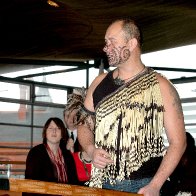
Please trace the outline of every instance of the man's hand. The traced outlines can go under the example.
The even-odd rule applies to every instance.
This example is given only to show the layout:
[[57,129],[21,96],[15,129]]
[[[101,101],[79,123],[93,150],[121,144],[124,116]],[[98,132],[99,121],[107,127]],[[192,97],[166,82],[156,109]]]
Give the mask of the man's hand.
[[105,150],[97,148],[94,148],[93,152],[92,153],[92,162],[95,167],[100,169],[104,169],[107,165],[112,164],[113,164],[113,160],[111,158],[110,154],[105,151]]
[[160,194],[160,189],[156,188],[158,187],[151,186],[151,184],[149,184],[139,190],[138,193],[139,194],[143,194],[145,196],[159,196]]
[[66,149],[71,151],[72,154],[74,151],[74,143],[73,139],[69,138],[66,145]]

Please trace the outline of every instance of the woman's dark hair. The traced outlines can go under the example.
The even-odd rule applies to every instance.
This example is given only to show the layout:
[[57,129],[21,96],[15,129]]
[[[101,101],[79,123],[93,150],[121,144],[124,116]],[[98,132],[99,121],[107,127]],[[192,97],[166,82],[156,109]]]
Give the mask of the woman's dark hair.
[[52,120],[54,122],[61,131],[62,139],[61,137],[61,142],[63,142],[67,143],[68,138],[68,134],[66,130],[65,126],[63,122],[60,118],[54,117],[52,117],[48,119],[45,124],[43,128],[42,136],[43,138],[43,142],[45,145],[47,141],[46,137],[46,133],[47,129],[49,126]]

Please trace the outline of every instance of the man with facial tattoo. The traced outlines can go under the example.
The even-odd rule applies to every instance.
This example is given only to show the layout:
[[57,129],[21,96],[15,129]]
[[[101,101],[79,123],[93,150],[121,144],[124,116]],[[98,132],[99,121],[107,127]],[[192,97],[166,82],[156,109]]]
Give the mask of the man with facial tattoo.
[[[184,119],[180,99],[176,90],[170,81],[155,71],[151,68],[144,65],[141,60],[141,34],[139,29],[133,20],[127,19],[121,19],[113,22],[108,28],[105,35],[105,46],[102,50],[107,54],[109,65],[116,67],[113,71],[99,75],[92,83],[88,89],[84,104],[82,108],[82,116],[79,122],[78,133],[79,142],[92,160],[93,165],[92,172],[92,176],[89,182],[89,186],[128,192],[133,192],[141,194],[145,196],[159,196],[161,191],[161,187],[177,165],[186,147],[185,130]],[[163,130],[166,133],[169,144],[166,155],[164,156]]]

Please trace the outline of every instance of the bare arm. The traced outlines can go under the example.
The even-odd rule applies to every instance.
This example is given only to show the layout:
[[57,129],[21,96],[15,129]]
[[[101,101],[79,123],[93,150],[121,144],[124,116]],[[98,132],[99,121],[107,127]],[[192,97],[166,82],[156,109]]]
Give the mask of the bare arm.
[[[110,155],[104,150],[95,148],[94,141],[94,134],[89,128],[87,125],[79,125],[78,128],[78,139],[84,151],[87,152],[88,156],[91,158],[93,163],[95,167],[102,168],[103,168],[108,164],[113,163],[113,162],[110,158],[109,160]],[[87,92],[87,93],[84,104],[85,108],[89,110],[90,111],[94,112],[93,100],[93,96],[92,95],[94,91],[94,90],[101,81],[105,76],[107,74],[102,74],[95,79],[89,88]]]
[[[83,124],[78,126],[78,138],[79,142],[81,145],[84,151],[88,154],[90,158],[92,158],[92,154],[94,150],[95,146],[94,145],[94,134],[92,130],[90,130],[90,128],[85,124]],[[92,96],[92,92],[93,86],[91,85],[88,90],[87,93],[84,104],[85,108],[89,110],[90,111],[94,112],[93,101]]]
[[[87,125],[79,125],[78,128],[78,138],[80,143],[84,150],[85,151],[91,156],[92,152],[91,152],[93,148],[94,144],[94,135],[92,131],[91,131]],[[88,110],[92,112],[94,112],[93,96],[92,97],[94,90],[97,86],[101,80],[100,76],[96,78],[95,79],[90,86],[87,92],[86,97],[84,103],[84,107]]]
[[157,172],[152,180],[149,185],[141,189],[138,193],[142,193],[146,196],[155,196],[159,195],[158,193],[161,188],[163,184],[170,175],[172,173],[179,162],[183,153],[184,153],[186,146],[186,140],[184,120],[181,104],[181,102],[178,94],[176,90],[172,84],[167,80],[161,76],[157,75],[160,84],[162,99],[163,97],[163,102],[165,110],[164,115],[164,125],[169,144],[166,155],[165,155],[159,168]]

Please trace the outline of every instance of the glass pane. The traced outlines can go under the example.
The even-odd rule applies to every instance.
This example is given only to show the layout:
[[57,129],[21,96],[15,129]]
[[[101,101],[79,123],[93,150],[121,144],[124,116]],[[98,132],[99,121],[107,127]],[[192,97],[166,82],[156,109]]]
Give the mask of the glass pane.
[[[95,78],[99,75],[99,69],[91,68],[89,70],[89,86]],[[105,73],[105,70],[104,71]]]
[[195,69],[195,65],[196,59],[195,52],[196,44],[191,44],[193,45],[188,45],[180,47],[177,47],[159,51],[152,52],[144,54],[141,55],[142,60],[146,66],[161,67],[176,68],[180,68]]
[[79,71],[74,71],[63,73],[53,74],[49,75],[42,77],[44,76],[35,77],[33,78],[35,82],[36,81],[47,82],[47,83],[63,85],[69,86],[80,87],[86,87],[86,70],[77,70]]
[[185,127],[187,132],[188,131],[194,138],[196,143],[196,102],[190,102],[188,103],[182,103],[183,110],[185,122]]
[[29,100],[30,90],[30,86],[26,85],[17,84],[5,82],[0,82],[0,97],[9,98],[18,99]]
[[17,146],[17,148],[22,147],[29,147],[30,145],[31,131],[30,127],[11,126],[5,125],[0,125],[0,146],[8,146],[12,147],[13,146]]
[[196,124],[196,102],[191,102],[189,103],[182,103],[182,106],[185,120],[185,124],[188,125],[192,124]]
[[158,73],[160,73],[169,79],[173,79],[185,77],[194,77],[196,74],[192,72],[186,72],[172,71],[167,71],[157,70]]
[[188,83],[176,84],[175,85],[180,96],[180,98],[185,98],[196,97],[196,82],[190,82],[192,83]]
[[34,128],[33,131],[33,146],[37,145],[43,142],[42,133],[43,129],[41,128]]
[[4,102],[0,102],[0,122],[6,123],[10,123],[21,124],[30,125],[31,123],[31,106],[26,104],[20,104]]
[[62,104],[66,104],[67,102],[67,90],[62,90],[50,88],[46,88],[38,86],[36,86],[35,89],[35,95],[36,93],[35,98],[36,96],[35,101],[44,102],[55,103]]
[[[0,125],[0,161],[19,161],[23,163],[25,163],[27,154],[29,150],[28,148],[30,145],[30,140],[31,132],[30,128],[26,127],[6,126]],[[13,164],[12,163],[10,170],[10,176],[15,177],[15,175],[24,177],[24,174],[25,164],[19,164],[21,165]],[[2,165],[5,166],[5,164]]]
[[33,124],[38,126],[42,126],[43,127],[46,121],[51,117],[57,117],[63,120],[63,112],[64,108],[47,107],[39,106],[34,106],[34,120]]

